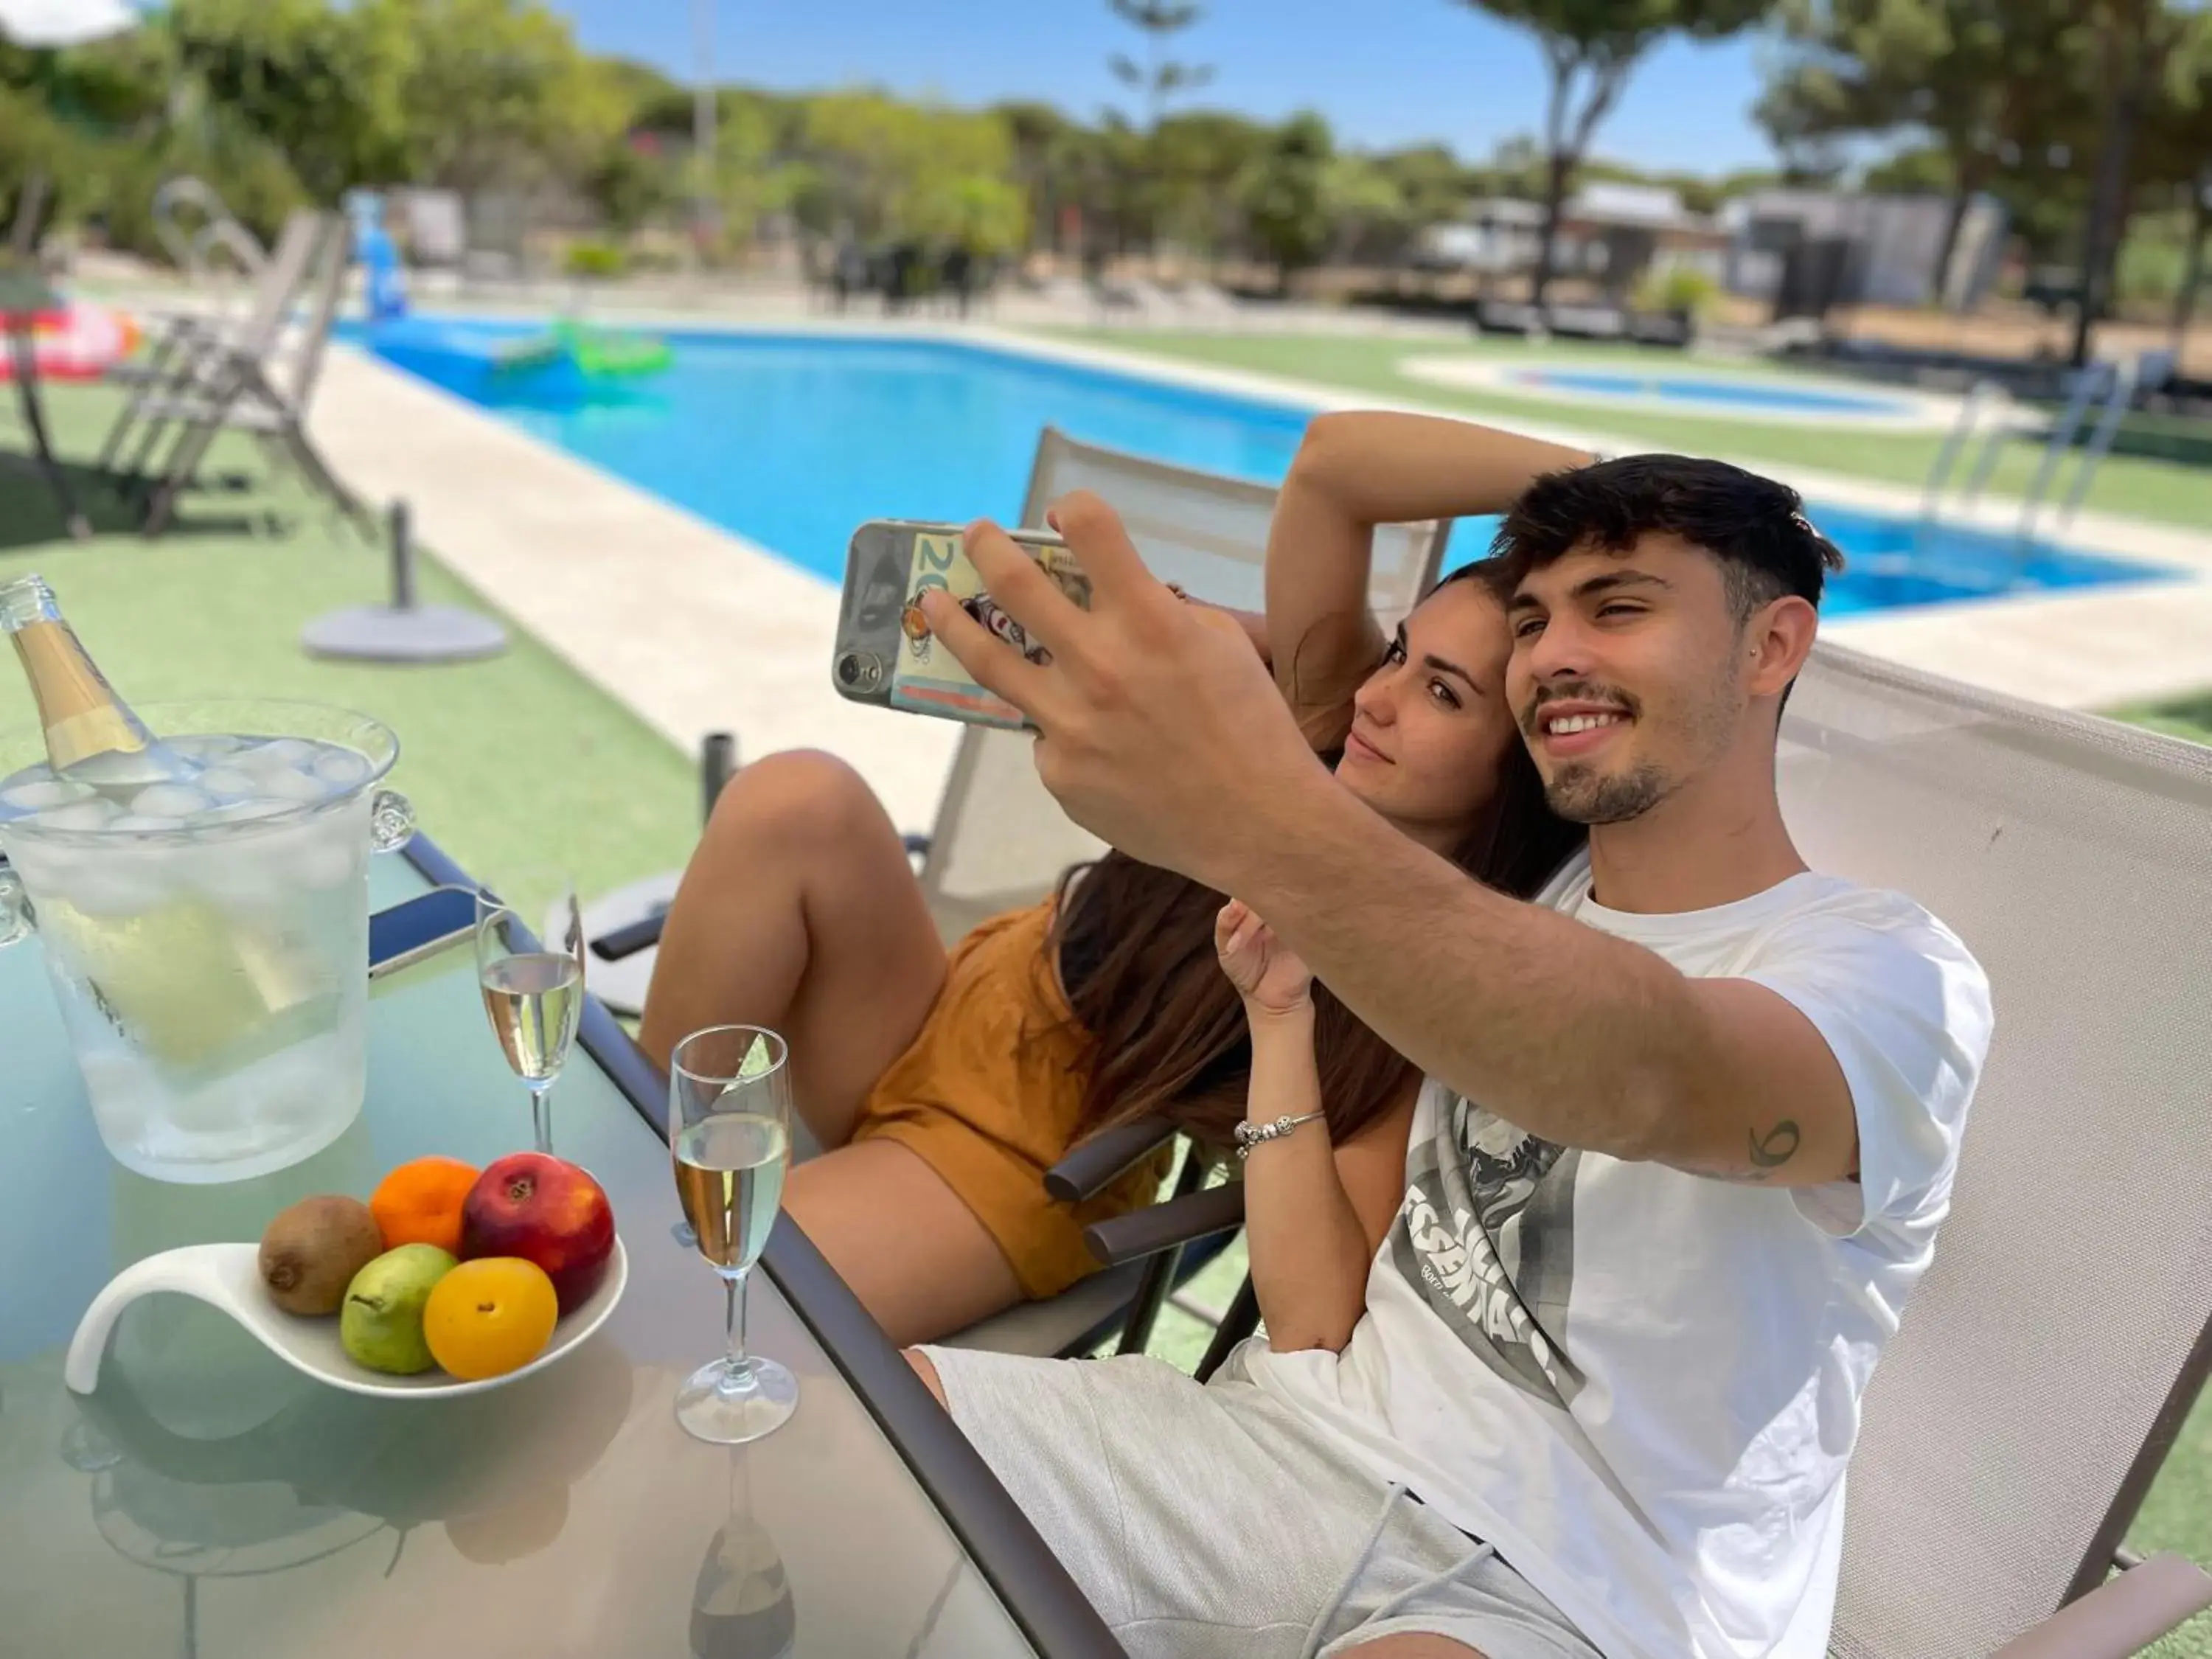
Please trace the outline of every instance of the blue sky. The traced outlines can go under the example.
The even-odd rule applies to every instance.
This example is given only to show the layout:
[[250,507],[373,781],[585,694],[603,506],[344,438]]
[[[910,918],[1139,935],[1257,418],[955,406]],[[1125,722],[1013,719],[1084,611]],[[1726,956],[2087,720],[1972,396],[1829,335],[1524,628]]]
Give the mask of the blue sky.
[[[1204,101],[1273,119],[1304,105],[1321,109],[1346,141],[1375,146],[1442,139],[1472,158],[1485,155],[1498,138],[1540,131],[1545,90],[1537,52],[1526,38],[1456,0],[1212,0],[1205,18],[1179,37],[1180,56],[1218,69]],[[1042,98],[1086,116],[1121,95],[1104,62],[1112,51],[1141,52],[1141,40],[1096,0],[714,0],[716,70],[726,81],[791,90],[870,82],[967,104],[1018,95]],[[1647,60],[1596,141],[1599,153],[1654,168],[1714,173],[1771,161],[1771,149],[1748,117],[1759,85],[1759,45],[1748,37],[1712,46],[1672,43]],[[640,58],[687,77],[692,63],[692,0],[551,0],[589,48]]]

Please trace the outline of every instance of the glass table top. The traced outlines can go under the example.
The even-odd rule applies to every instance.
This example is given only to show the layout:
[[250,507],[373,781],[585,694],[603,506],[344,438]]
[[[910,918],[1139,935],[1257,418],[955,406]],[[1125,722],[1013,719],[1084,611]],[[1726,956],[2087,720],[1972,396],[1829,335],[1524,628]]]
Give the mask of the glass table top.
[[[452,950],[377,982],[372,990],[368,1102],[357,1122],[325,1152],[276,1176],[217,1187],[159,1184],[115,1164],[98,1139],[33,942],[0,952],[0,1601],[8,1656],[203,1656],[206,1659],[386,1659],[409,1653],[761,1659],[783,1655],[987,1659],[1033,1650],[862,1401],[765,1274],[754,1276],[753,1344],[793,1367],[803,1392],[795,1419],[763,1441],[734,1450],[693,1442],[673,1421],[672,1398],[683,1376],[720,1350],[722,1297],[708,1267],[670,1237],[677,1210],[665,1149],[580,1047],[552,1095],[555,1149],[592,1170],[609,1192],[631,1267],[624,1297],[599,1335],[544,1373],[461,1401],[385,1401],[343,1394],[291,1372],[212,1308],[166,1295],[134,1304],[118,1328],[94,1396],[73,1397],[61,1383],[63,1354],[80,1314],[109,1276],[134,1259],[183,1243],[257,1237],[276,1211],[312,1192],[366,1194],[392,1164],[434,1151],[481,1163],[529,1143],[529,1104],[488,1030],[467,950]],[[376,860],[371,902],[380,908],[428,885],[402,859]]]

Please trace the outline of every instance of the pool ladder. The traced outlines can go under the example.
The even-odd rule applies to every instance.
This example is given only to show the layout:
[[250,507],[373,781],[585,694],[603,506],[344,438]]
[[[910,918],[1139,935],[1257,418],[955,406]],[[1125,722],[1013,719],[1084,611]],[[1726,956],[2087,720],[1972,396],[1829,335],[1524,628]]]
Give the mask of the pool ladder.
[[[2071,523],[2110,449],[2142,375],[2140,362],[2098,362],[2070,374],[2068,400],[2052,430],[2022,506],[2016,534],[2024,544],[2033,539],[2066,452],[2074,447],[2091,417],[2092,404],[2101,398],[2095,425],[2056,519],[2061,528]],[[1978,436],[1983,443],[1980,455],[1952,506],[1954,510],[1970,509],[1988,482],[2014,428],[2011,396],[2003,386],[1987,379],[1976,382],[1961,403],[1959,415],[1928,476],[1921,507],[1923,520],[1933,523],[1943,516],[1945,490],[1960,460]],[[1985,433],[1979,430],[1985,413],[1996,417]]]

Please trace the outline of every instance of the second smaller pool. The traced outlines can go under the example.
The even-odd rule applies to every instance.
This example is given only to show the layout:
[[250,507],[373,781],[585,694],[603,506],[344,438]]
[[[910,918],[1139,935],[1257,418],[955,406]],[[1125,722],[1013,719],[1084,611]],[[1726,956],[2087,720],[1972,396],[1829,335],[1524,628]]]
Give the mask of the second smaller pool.
[[1753,380],[1676,374],[1641,374],[1563,369],[1526,369],[1511,372],[1510,380],[1532,391],[1561,392],[1589,397],[1709,406],[1732,414],[1765,412],[1865,416],[1908,416],[1915,412],[1914,404],[1901,398],[1800,387]]

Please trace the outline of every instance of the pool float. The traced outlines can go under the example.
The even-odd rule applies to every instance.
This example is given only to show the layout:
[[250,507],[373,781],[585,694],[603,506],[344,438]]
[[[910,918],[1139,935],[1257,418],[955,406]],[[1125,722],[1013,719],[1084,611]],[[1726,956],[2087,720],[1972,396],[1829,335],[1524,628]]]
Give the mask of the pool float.
[[[94,380],[132,353],[142,333],[131,316],[112,307],[91,302],[74,301],[58,309],[35,313],[33,320],[33,352],[40,377],[57,380]],[[13,348],[0,351],[0,381],[12,379],[15,368]]]
[[672,351],[665,341],[656,337],[594,329],[562,320],[552,325],[550,333],[565,347],[571,358],[586,377],[624,378],[660,372],[672,362]]

